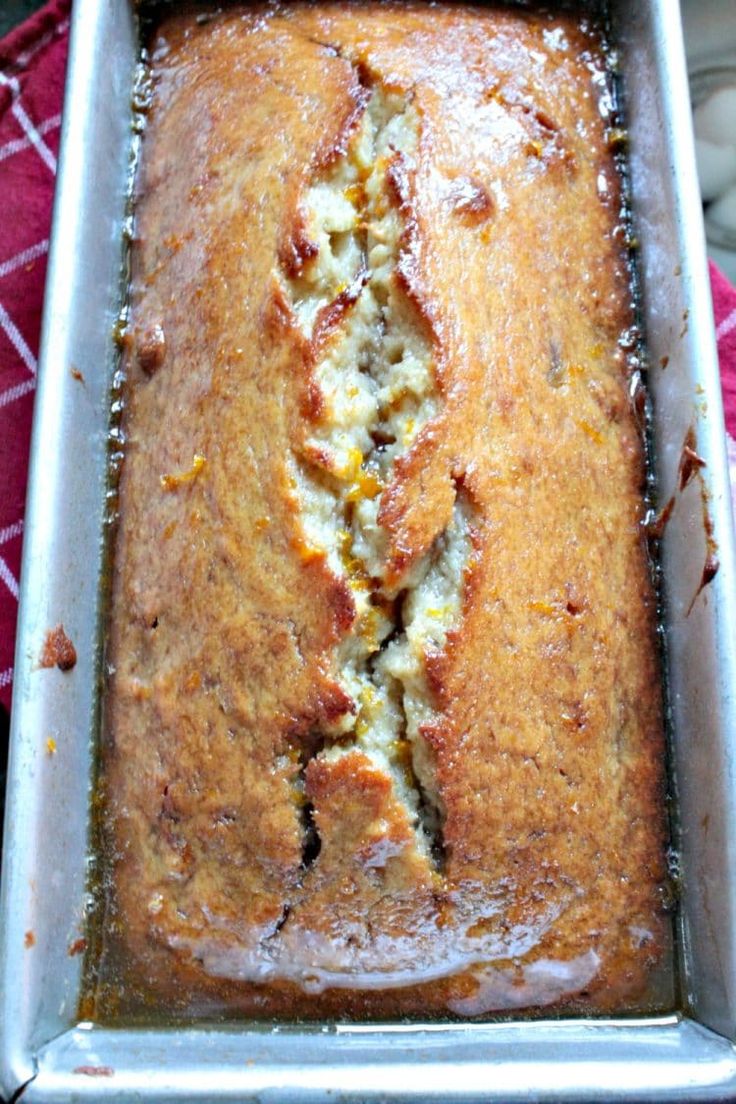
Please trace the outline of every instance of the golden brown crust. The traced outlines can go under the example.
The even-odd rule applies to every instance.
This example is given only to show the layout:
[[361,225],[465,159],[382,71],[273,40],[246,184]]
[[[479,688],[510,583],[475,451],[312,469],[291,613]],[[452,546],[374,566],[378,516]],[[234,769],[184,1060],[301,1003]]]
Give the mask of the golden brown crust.
[[[599,105],[605,66],[597,35],[580,19],[461,6],[357,3],[234,8],[200,26],[187,16],[167,20],[153,45],[155,89],[138,188],[124,472],[114,586],[105,781],[115,852],[113,913],[122,935],[109,935],[97,1014],[171,1003],[190,1012],[218,1007],[252,1014],[363,1015],[441,1011],[464,1015],[549,1003],[599,1009],[647,1006],[647,975],[668,944],[663,908],[663,745],[654,599],[641,531],[643,458],[620,337],[632,324],[628,270],[619,232],[620,186]],[[300,203],[307,185],[341,157],[376,85],[406,97],[421,121],[414,168],[396,158],[388,182],[404,228],[396,276],[430,342],[439,407],[395,464],[377,516],[386,534],[387,589],[399,589],[449,525],[459,486],[472,508],[474,555],[465,577],[460,621],[423,661],[434,712],[422,727],[443,810],[441,864],[428,853],[390,776],[357,748],[333,759],[311,754],[352,703],[334,668],[335,649],[356,623],[356,603],[349,584],[305,538],[290,458],[308,453],[308,431],[325,417],[315,364],[362,292],[364,273],[320,311],[311,337],[299,328],[286,288],[316,256]],[[305,868],[305,808],[322,845]]]

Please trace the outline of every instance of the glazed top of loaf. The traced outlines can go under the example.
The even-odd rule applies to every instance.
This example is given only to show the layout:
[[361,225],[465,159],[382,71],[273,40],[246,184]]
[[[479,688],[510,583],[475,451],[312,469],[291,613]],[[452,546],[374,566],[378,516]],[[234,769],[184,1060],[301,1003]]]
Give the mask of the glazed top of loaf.
[[104,780],[112,876],[96,1014],[156,1005],[306,1014],[440,1011],[463,1015],[552,1004],[602,1009],[646,1006],[648,975],[668,942],[663,903],[663,745],[654,597],[642,531],[644,474],[642,434],[632,403],[632,298],[607,62],[599,33],[584,18],[486,7],[361,2],[254,6],[165,20],[151,41],[151,103],[137,180],[120,515],[113,588]]

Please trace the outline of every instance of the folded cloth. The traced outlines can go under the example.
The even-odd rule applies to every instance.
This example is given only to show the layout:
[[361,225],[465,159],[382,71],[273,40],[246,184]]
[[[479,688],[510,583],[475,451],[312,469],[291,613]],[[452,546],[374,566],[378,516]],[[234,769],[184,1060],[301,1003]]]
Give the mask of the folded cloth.
[[727,435],[727,443],[731,481],[731,493],[736,517],[736,289],[711,261],[710,274],[721,377]]
[[[70,0],[53,0],[0,43],[0,706],[10,707],[13,656],[29,441],[44,282],[59,135],[68,38]],[[736,289],[712,266],[711,276],[732,467],[732,487],[736,484]]]

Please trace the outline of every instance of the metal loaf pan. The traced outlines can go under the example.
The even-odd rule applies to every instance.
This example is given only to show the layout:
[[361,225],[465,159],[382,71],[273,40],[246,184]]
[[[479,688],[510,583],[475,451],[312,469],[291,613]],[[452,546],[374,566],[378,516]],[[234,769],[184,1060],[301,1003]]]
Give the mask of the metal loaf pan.
[[[100,642],[100,601],[110,380],[116,362],[109,334],[120,303],[121,243],[131,139],[130,101],[137,49],[132,0],[76,0],[39,379],[23,565],[1,906],[0,983],[0,1083],[9,1097],[20,1090],[23,1101],[270,1101],[283,1104],[325,1101],[701,1100],[736,1099],[736,847],[736,680],[734,555],[720,391],[691,132],[684,56],[676,0],[612,0],[614,37],[620,47],[628,114],[635,227],[641,243],[641,268],[655,420],[656,470],[661,504],[675,492],[685,435],[693,427],[705,468],[678,498],[663,541],[664,592],[682,888],[679,936],[683,1012],[653,1019],[517,1022],[482,1025],[236,1026],[110,1030],[75,1020],[82,961],[67,951],[83,930]],[[80,658],[72,673],[39,669],[37,662],[45,631],[62,621]],[[693,603],[708,553],[704,509],[712,525],[721,570]],[[56,755],[47,754],[47,738],[56,740]]]

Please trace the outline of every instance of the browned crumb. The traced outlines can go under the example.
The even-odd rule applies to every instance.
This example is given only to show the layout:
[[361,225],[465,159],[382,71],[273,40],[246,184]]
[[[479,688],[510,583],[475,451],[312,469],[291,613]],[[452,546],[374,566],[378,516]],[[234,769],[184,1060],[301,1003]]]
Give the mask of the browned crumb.
[[137,338],[137,345],[138,361],[142,370],[149,376],[153,375],[163,363],[166,353],[166,341],[162,326],[158,323],[145,328]]
[[663,535],[674,509],[676,502],[674,494],[667,502],[647,524],[646,529],[648,537],[652,540],[660,540]]
[[31,930],[25,931],[24,940],[24,945],[27,950],[35,946],[36,940],[35,933]]
[[62,623],[47,632],[40,658],[39,665],[44,668],[49,668],[56,666],[63,672],[69,671],[76,665],[77,659],[76,650],[72,642],[65,632]]
[[696,450],[697,443],[694,429],[690,427],[685,437],[679,470],[679,487],[681,491],[685,489],[697,472],[707,464]]

